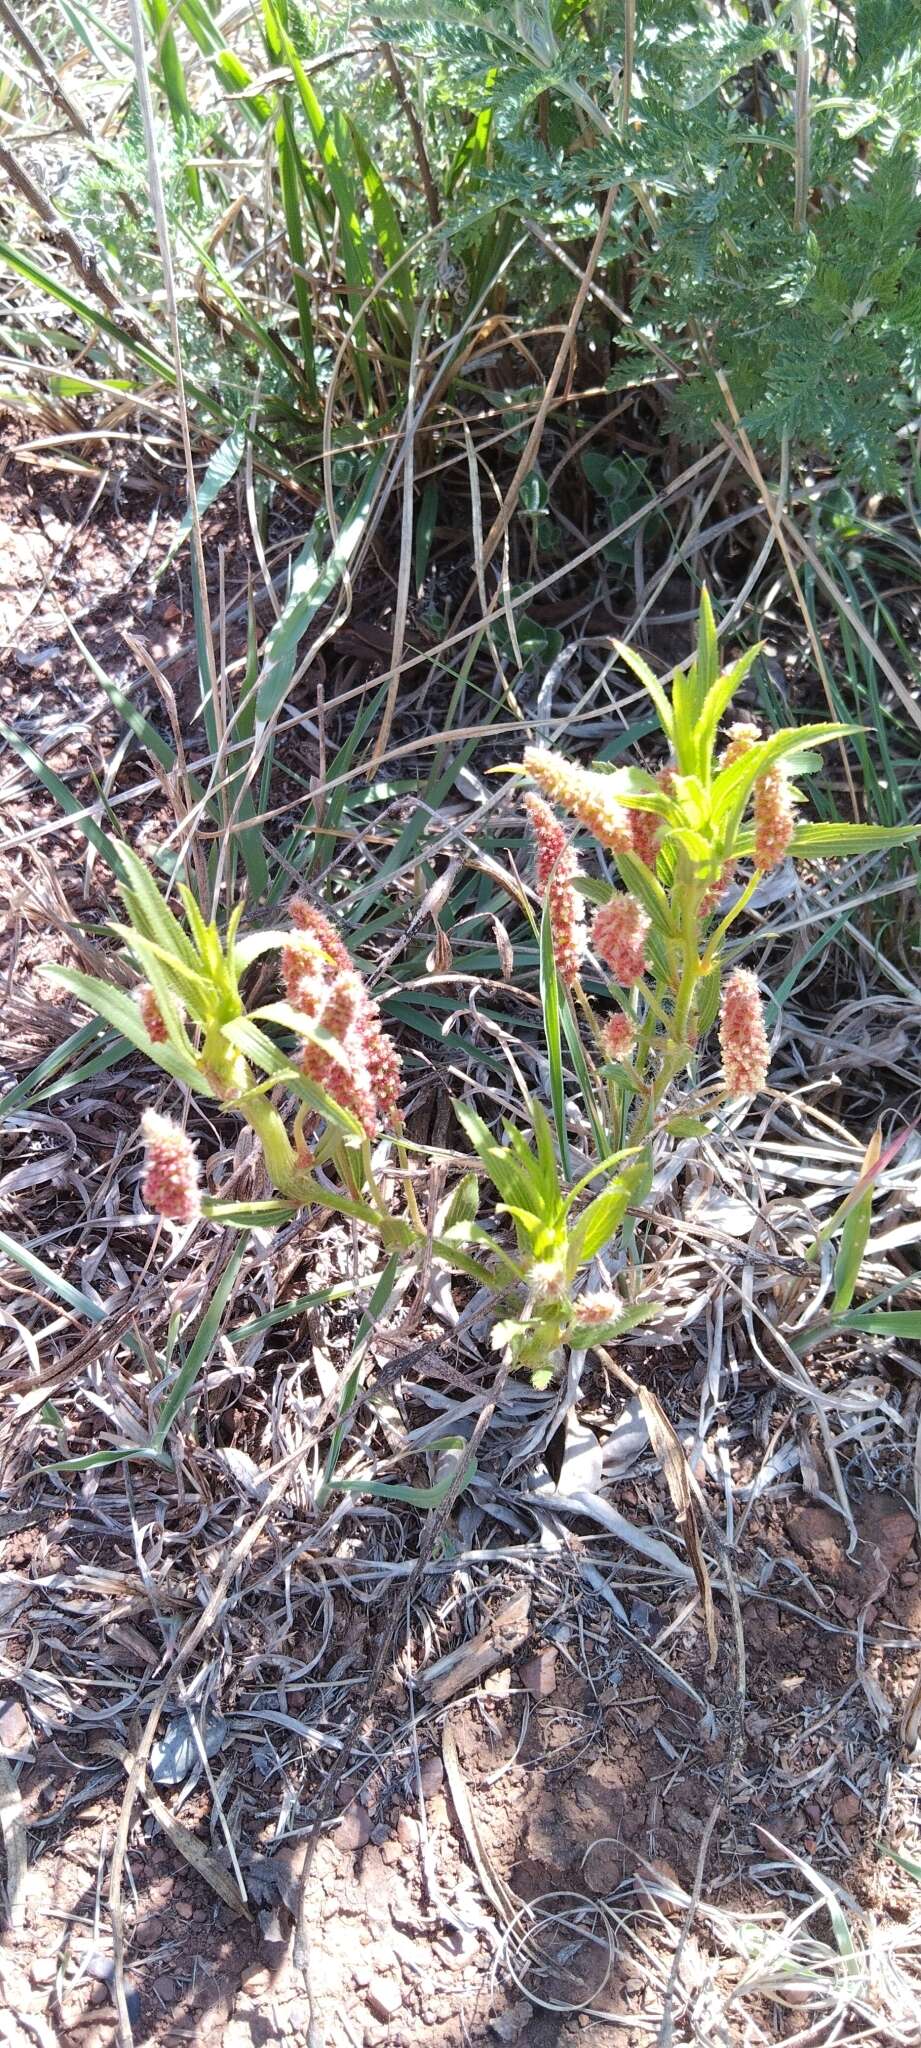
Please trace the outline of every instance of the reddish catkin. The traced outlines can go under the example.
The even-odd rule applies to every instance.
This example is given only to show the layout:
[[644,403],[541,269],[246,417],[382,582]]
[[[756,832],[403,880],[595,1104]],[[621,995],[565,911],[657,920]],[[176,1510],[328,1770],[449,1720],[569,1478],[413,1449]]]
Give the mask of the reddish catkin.
[[650,869],[655,869],[659,842],[662,830],[662,821],[656,813],[645,811],[630,810],[629,814],[633,852]]
[[600,1290],[591,1295],[581,1297],[574,1305],[574,1314],[579,1324],[588,1327],[601,1326],[615,1322],[624,1314],[624,1303],[612,1292]]
[[153,988],[145,983],[139,986],[136,993],[140,1018],[152,1043],[163,1043],[167,1041],[168,1035]]
[[596,911],[592,927],[592,942],[594,949],[619,985],[629,988],[643,976],[646,966],[646,940],[651,920],[634,897],[618,893]]
[[302,1046],[300,1062],[303,1072],[343,1107],[348,1108],[356,1115],[370,1138],[376,1135],[378,1112],[362,1038],[365,992],[359,975],[350,968],[340,972],[330,986],[318,1018],[320,1024],[341,1049],[344,1060],[310,1040]]
[[744,757],[761,738],[760,728],[754,722],[736,721],[729,729],[728,737],[719,757],[718,764],[720,769],[727,768]]
[[728,978],[722,992],[719,1032],[724,1079],[731,1096],[746,1096],[758,1093],[766,1084],[770,1054],[756,977],[749,971],[738,967]]
[[555,962],[562,980],[570,987],[578,977],[585,948],[584,903],[573,886],[579,869],[564,828],[541,797],[529,790],[523,800],[535,840],[537,885],[548,904]]
[[[402,1066],[395,1044],[383,1027],[378,1006],[368,991],[331,919],[300,898],[293,898],[288,910],[296,927],[281,955],[282,974],[289,1000],[309,1016],[318,1017],[349,1053],[348,1071],[317,1048],[304,1047],[302,1059],[312,1061],[303,1068],[343,1106],[351,1107],[372,1137],[380,1119],[391,1121],[398,1113]],[[337,994],[331,1023],[324,1008],[324,991]],[[328,1068],[322,1080],[320,1072],[324,1058]]]
[[546,796],[583,826],[604,846],[615,853],[633,851],[633,842],[630,814],[617,800],[607,776],[571,763],[549,749],[531,747],[525,750],[524,767]]
[[371,1089],[380,1117],[385,1123],[391,1121],[398,1115],[402,1068],[400,1058],[393,1040],[383,1028],[377,1005],[367,998],[362,1027],[362,1036],[366,1063]]
[[198,1183],[199,1169],[194,1147],[187,1135],[176,1123],[152,1110],[146,1110],[142,1118],[141,1131],[145,1149],[145,1164],[141,1187],[142,1197],[148,1209],[177,1224],[187,1225],[197,1220],[201,1213],[201,1201]]
[[735,873],[735,862],[729,861],[724,864],[717,879],[710,884],[701,900],[698,915],[702,918],[708,918],[719,905],[725,892]]
[[767,872],[784,861],[794,835],[795,821],[793,798],[788,778],[782,766],[774,765],[755,781],[753,806],[755,830],[754,860],[757,869]]
[[295,896],[288,907],[292,923],[302,932],[307,934],[317,942],[326,958],[323,963],[327,979],[331,979],[333,972],[352,969],[351,957],[334,924],[324,913],[301,898]]
[[322,1003],[324,988],[328,983],[330,970],[327,955],[317,939],[305,931],[296,930],[289,934],[281,950],[280,962],[282,978],[287,1000],[302,1014],[312,1017],[316,1016]]
[[606,1056],[613,1061],[622,1061],[629,1057],[636,1040],[636,1029],[631,1019],[622,1012],[616,1011],[604,1024],[601,1034],[601,1041]]

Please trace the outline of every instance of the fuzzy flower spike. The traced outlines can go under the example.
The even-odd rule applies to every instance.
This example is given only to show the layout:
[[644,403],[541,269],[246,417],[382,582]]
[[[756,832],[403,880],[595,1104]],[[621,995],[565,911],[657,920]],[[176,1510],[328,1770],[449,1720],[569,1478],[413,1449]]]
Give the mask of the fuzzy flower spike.
[[312,1043],[303,1046],[302,1069],[340,1103],[355,1113],[372,1139],[381,1120],[388,1123],[398,1118],[402,1065],[394,1042],[384,1028],[379,1007],[369,993],[331,919],[297,896],[288,907],[294,927],[281,955],[282,974],[289,1000],[306,1015],[320,1022],[344,1049],[347,1063],[338,1062]]
[[524,768],[548,799],[567,812],[605,847],[617,854],[634,851],[634,836],[630,813],[616,799],[609,779],[605,774],[573,764],[549,749],[529,746],[523,756]]
[[770,768],[755,781],[753,803],[755,834],[754,859],[757,868],[766,872],[777,866],[784,860],[793,838],[795,829],[794,801],[789,781],[782,763]]
[[756,977],[749,971],[738,967],[728,978],[722,993],[719,1034],[725,1083],[731,1096],[751,1096],[765,1087],[770,1054]]
[[592,945],[618,985],[629,987],[641,979],[646,969],[646,942],[651,920],[634,897],[621,893],[614,895],[596,911],[592,927]]
[[148,1109],[142,1116],[141,1130],[145,1148],[145,1166],[141,1187],[142,1197],[148,1209],[169,1221],[182,1225],[194,1223],[201,1216],[201,1199],[199,1189],[199,1167],[192,1141],[176,1122]]
[[537,887],[548,905],[554,956],[559,973],[566,986],[571,986],[577,979],[585,949],[584,912],[583,902],[573,885],[579,869],[565,830],[543,799],[534,792],[526,792],[523,800],[535,840]]

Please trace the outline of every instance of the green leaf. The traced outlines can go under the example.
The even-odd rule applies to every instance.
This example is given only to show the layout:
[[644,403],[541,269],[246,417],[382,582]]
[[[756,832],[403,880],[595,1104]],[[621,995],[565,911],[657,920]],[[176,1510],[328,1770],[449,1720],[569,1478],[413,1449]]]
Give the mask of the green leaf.
[[921,834],[921,826],[904,825],[887,827],[865,824],[839,824],[807,823],[796,827],[790,849],[794,856],[813,856],[820,859],[874,852],[904,846]]
[[162,1451],[171,1428],[210,1356],[224,1312],[233,1290],[247,1243],[246,1235],[234,1249],[202,1318],[186,1358],[160,1408],[149,1446],[156,1452]]
[[[354,1494],[365,1494],[375,1498],[400,1502],[424,1509],[434,1509],[441,1505],[455,1485],[457,1474],[451,1471],[442,1481],[429,1487],[416,1487],[399,1483],[381,1482],[361,1478],[339,1479],[332,1482],[336,1491]],[[477,1472],[476,1458],[470,1458],[458,1488],[458,1495],[467,1489]],[[464,1439],[444,1439],[441,1448],[463,1447]]]
[[675,929],[665,892],[650,869],[634,853],[627,852],[616,855],[616,866],[626,889],[639,900],[649,916],[654,929],[665,939],[673,937]]
[[550,1075],[550,1089],[564,1177],[569,1180],[571,1172],[566,1116],[566,1103],[561,1048],[560,985],[555,961],[549,903],[545,901],[542,913],[540,933],[540,990]]
[[717,681],[719,670],[718,641],[714,616],[708,589],[704,584],[700,595],[696,659],[694,674],[696,704],[695,719],[699,721],[701,709],[709,693]]
[[280,1200],[267,1200],[249,1202],[222,1201],[217,1199],[202,1198],[202,1212],[208,1219],[227,1227],[243,1229],[280,1227],[292,1219],[298,1212],[298,1205]]
[[181,1053],[171,1044],[154,1043],[149,1037],[134,999],[122,990],[79,971],[52,965],[44,970],[48,977],[68,988],[116,1029],[132,1045],[161,1069],[203,1096],[214,1099],[214,1090],[205,1080],[192,1060]]
[[625,1305],[621,1313],[609,1323],[600,1325],[596,1323],[580,1324],[578,1320],[579,1301],[573,1307],[573,1321],[566,1331],[566,1342],[572,1349],[587,1350],[601,1343],[608,1344],[621,1335],[649,1320],[656,1314],[656,1304],[650,1301],[632,1305]]
[[280,1051],[251,1018],[241,1017],[222,1026],[223,1035],[253,1064],[267,1074],[280,1081],[317,1113],[355,1140],[364,1141],[365,1133],[357,1119],[295,1068],[288,1057]]
[[859,1276],[871,1225],[874,1189],[872,1185],[847,1215],[842,1226],[839,1246],[834,1267],[835,1290],[831,1311],[836,1315],[849,1309]]
[[119,848],[119,870],[126,875],[127,883],[119,881],[119,889],[131,919],[143,936],[162,946],[167,952],[178,955],[192,971],[200,969],[202,962],[188,935],[165,901],[150,871],[129,846],[123,843]]
[[712,816],[716,822],[731,813],[738,819],[741,815],[755,781],[769,768],[806,747],[829,744],[863,729],[856,725],[823,722],[790,728],[783,728],[765,740],[756,743],[738,760],[719,772],[712,786],[711,799]]
[[346,1421],[358,1390],[362,1358],[371,1335],[385,1313],[403,1266],[403,1257],[395,1252],[388,1260],[359,1324],[346,1376],[341,1389],[338,1408],[339,1419],[334,1430],[324,1469],[323,1481],[318,1493],[317,1506],[321,1506],[332,1483],[346,1431]]
[[[199,515],[206,513],[237,473],[246,448],[247,430],[245,426],[237,426],[220,443],[209,459],[204,475],[196,493],[196,504]],[[192,512],[189,508],[183,516],[175,538],[157,573],[155,581],[160,581],[179,553],[192,528]]]
[[334,545],[325,561],[319,558],[320,535],[316,527],[294,567],[291,586],[281,614],[266,641],[264,661],[258,689],[257,712],[262,725],[268,725],[277,714],[292,683],[300,642],[316,615],[335,590],[367,530],[383,463],[383,457],[370,466],[358,496],[341,525]]
[[479,1180],[477,1174],[472,1171],[463,1175],[461,1179],[451,1193],[443,1212],[437,1219],[436,1227],[440,1235],[445,1236],[453,1229],[467,1226],[475,1221],[479,1205]]
[[876,1335],[889,1336],[910,1341],[921,1339],[921,1311],[850,1311],[836,1318],[836,1327],[840,1329],[850,1329]]
[[97,1324],[106,1320],[110,1312],[107,1307],[95,1302],[50,1267],[26,1246],[20,1244],[4,1232],[0,1232],[0,1252],[28,1272],[39,1288],[49,1290],[70,1307]]
[[86,839],[102,857],[116,875],[124,873],[121,850],[92,817],[85,815],[86,806],[75,797],[68,787],[15,730],[0,719],[0,734],[17,753],[53,798],[63,814],[71,818]]
[[611,644],[622,659],[636,676],[646,690],[653,704],[663,731],[673,751],[676,751],[674,741],[674,721],[671,707],[663,687],[647,663],[633,648],[615,638]]
[[711,773],[713,751],[720,720],[761,650],[763,643],[759,642],[747,650],[731,668],[713,682],[705,698],[697,720],[696,732],[700,770],[706,777]]

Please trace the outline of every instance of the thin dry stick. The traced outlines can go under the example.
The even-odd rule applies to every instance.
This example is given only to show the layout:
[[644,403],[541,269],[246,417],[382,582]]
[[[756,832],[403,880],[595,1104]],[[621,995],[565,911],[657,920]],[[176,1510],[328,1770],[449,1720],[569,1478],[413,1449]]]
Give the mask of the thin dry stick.
[[542,399],[503,503],[484,542],[482,568],[487,567],[508,527],[515,509],[522,483],[533,467],[552,400],[568,363],[575,335],[604,245],[616,195],[616,188],[612,187],[606,196],[598,228]]
[[93,131],[85,116],[68,95],[32,35],[6,0],[0,0],[0,20],[27,55],[41,79],[50,97],[72,126],[85,140],[93,141]]
[[796,147],[795,166],[794,227],[799,233],[806,229],[810,178],[811,138],[810,131],[810,98],[812,71],[812,45],[811,0],[794,0],[793,20],[796,43],[795,128]]
[[[100,270],[89,248],[81,244],[66,221],[31,178],[20,158],[0,143],[0,168],[17,188],[44,225],[48,237],[68,259],[83,283],[110,313],[119,311],[119,299]],[[131,325],[120,315],[126,330]],[[137,331],[132,325],[129,330],[136,335]]]
[[429,218],[434,228],[439,225],[441,216],[437,189],[428,157],[423,131],[390,42],[384,39],[381,44],[381,50],[399,102],[406,116],[412,135]]
[[[203,614],[207,603],[207,584],[197,494],[178,320],[178,311],[169,232],[158,153],[141,5],[141,0],[128,0],[137,87],[144,131],[148,166],[148,181],[161,261],[186,477],[192,555]],[[215,717],[219,717],[219,694],[212,637],[204,617],[201,638],[204,643],[208,677]]]
[[[831,716],[837,723],[837,712],[825,658],[809,609],[801,590],[795,562],[791,554],[782,517],[775,498],[767,486],[750,441],[743,425],[725,374],[717,367],[716,375],[737,431],[737,439],[721,421],[716,422],[718,432],[728,447],[734,447],[741,462],[756,484],[773,530],[804,622]],[[839,747],[846,782],[855,820],[860,820],[860,807],[843,740]]]
[[420,348],[430,302],[427,294],[421,304],[413,331],[407,389],[405,446],[403,460],[403,490],[400,551],[392,646],[392,671],[380,729],[369,766],[369,773],[374,771],[389,740],[399,687],[399,666],[403,654],[410,593],[410,582],[413,554],[413,508],[415,440],[415,408]]

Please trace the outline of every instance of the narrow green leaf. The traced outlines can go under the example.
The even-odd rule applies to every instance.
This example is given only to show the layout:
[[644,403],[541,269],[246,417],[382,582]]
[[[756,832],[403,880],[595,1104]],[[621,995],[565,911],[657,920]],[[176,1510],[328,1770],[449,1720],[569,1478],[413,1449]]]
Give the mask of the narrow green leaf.
[[550,1075],[550,1089],[564,1178],[569,1180],[571,1169],[566,1116],[566,1104],[561,1045],[560,989],[554,953],[549,903],[544,901],[540,932],[540,990]]
[[836,1315],[849,1309],[859,1276],[872,1221],[873,1191],[872,1185],[845,1218],[842,1226],[839,1246],[834,1267],[835,1290],[831,1311]]
[[107,1307],[95,1302],[50,1267],[26,1246],[20,1244],[4,1232],[0,1232],[0,1252],[28,1272],[39,1288],[47,1289],[94,1324],[104,1322],[110,1313]]
[[75,970],[52,965],[45,970],[48,976],[71,990],[95,1012],[115,1027],[130,1044],[143,1053],[157,1066],[198,1093],[213,1099],[214,1093],[191,1060],[186,1058],[171,1045],[152,1042],[141,1019],[136,1002],[125,991]]
[[[238,426],[233,429],[214,451],[209,460],[203,477],[196,493],[196,504],[199,515],[206,513],[237,473],[245,451],[247,435],[246,426]],[[157,572],[156,581],[160,581],[179,553],[192,528],[192,512],[189,508],[183,516],[178,531],[162,564]]]
[[235,1247],[200,1322],[184,1363],[164,1398],[159,1410],[151,1441],[151,1448],[158,1452],[163,1449],[170,1430],[210,1356],[226,1306],[231,1296],[248,1243],[245,1235]]
[[363,1356],[372,1333],[386,1311],[404,1263],[401,1254],[395,1253],[388,1260],[360,1322],[339,1401],[339,1420],[334,1430],[325,1466],[323,1483],[317,1503],[319,1507],[332,1482],[345,1436],[347,1418],[357,1393]]

